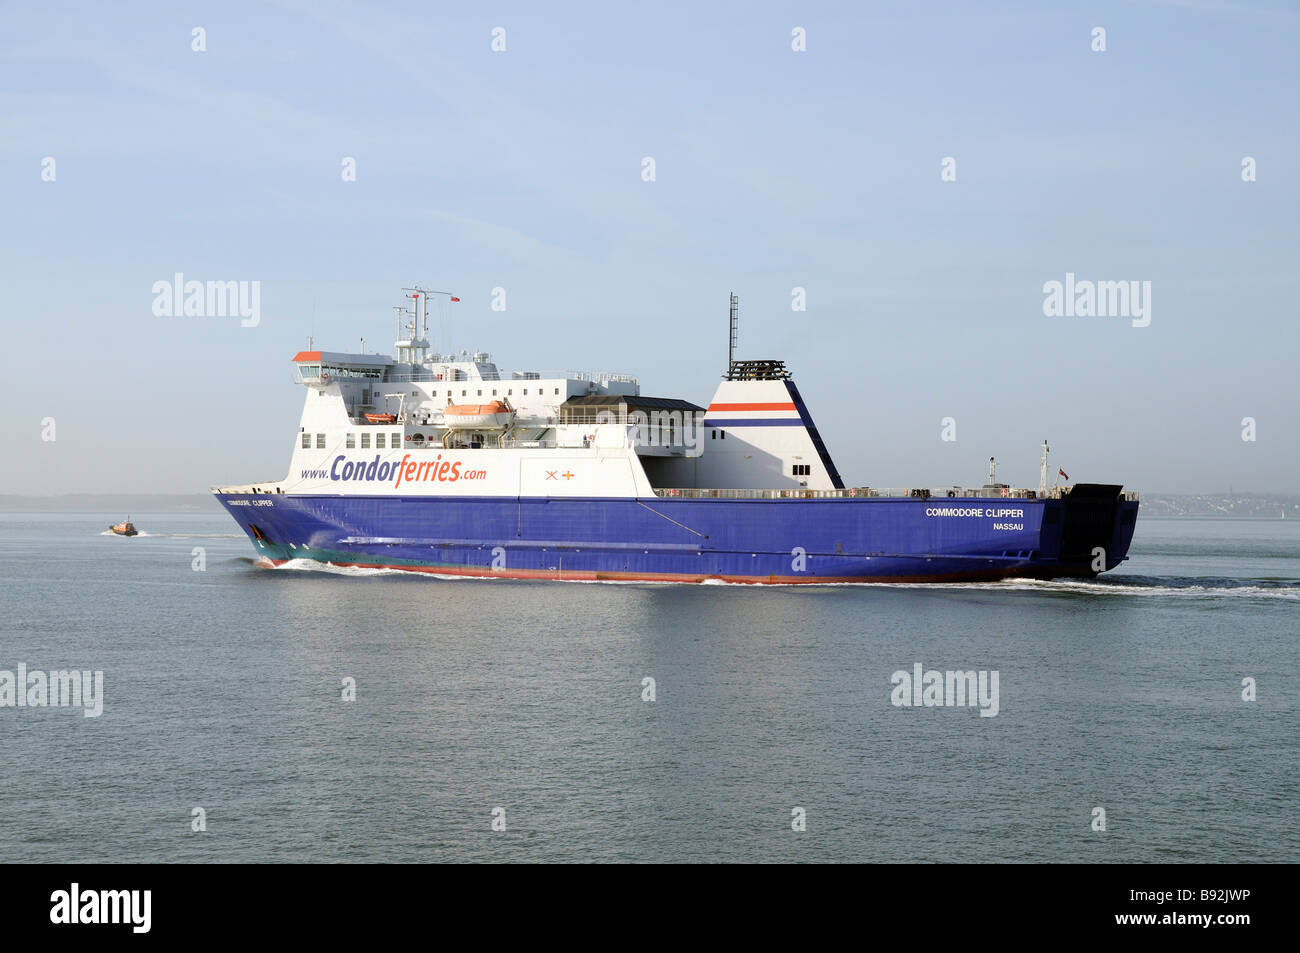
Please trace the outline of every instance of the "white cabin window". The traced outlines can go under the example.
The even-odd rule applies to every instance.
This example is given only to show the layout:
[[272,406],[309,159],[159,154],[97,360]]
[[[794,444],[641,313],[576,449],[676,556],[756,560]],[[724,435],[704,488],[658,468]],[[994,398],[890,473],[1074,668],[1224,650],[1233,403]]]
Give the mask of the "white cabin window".
[[361,435],[360,449],[370,449],[370,434],[364,431]]
[[385,432],[379,432],[375,434],[375,445],[376,449],[385,449]]
[[353,432],[346,435],[346,449],[354,449],[356,445],[356,436]]
[[317,449],[325,449],[326,445],[326,436],[323,432],[316,435],[316,445]]
[[522,392],[525,397],[528,393],[528,389],[524,388]]
[[556,394],[557,396],[560,392],[558,387],[554,389],[555,396]]
[[492,396],[497,396],[497,391],[498,390],[494,389],[492,391]]
[[482,396],[482,390],[480,389],[476,391],[476,395],[480,397]]
[[301,436],[301,447],[304,449],[310,449],[311,443],[311,435],[304,432]]

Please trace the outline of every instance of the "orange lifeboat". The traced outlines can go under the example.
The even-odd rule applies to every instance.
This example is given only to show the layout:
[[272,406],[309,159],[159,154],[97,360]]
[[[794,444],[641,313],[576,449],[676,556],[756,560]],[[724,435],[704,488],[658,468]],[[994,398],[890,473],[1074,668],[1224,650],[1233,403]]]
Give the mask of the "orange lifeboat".
[[447,405],[443,412],[443,424],[449,430],[503,430],[508,427],[514,413],[505,401],[495,400],[485,404]]
[[367,421],[373,424],[390,424],[396,422],[396,415],[389,413],[366,413],[364,416]]

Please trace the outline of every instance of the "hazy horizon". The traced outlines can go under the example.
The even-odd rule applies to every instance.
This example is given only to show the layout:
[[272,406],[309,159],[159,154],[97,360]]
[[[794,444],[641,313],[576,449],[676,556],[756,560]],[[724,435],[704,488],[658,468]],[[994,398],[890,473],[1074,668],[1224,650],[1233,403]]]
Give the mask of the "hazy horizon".
[[[433,326],[437,350],[488,350],[501,368],[636,373],[644,394],[708,402],[726,362],[727,293],[740,295],[739,357],[785,359],[847,485],[981,485],[992,455],[1001,481],[1036,488],[1042,439],[1073,482],[1122,483],[1141,492],[1287,494],[1300,488],[1296,371],[1300,190],[1294,169],[1300,11],[1272,3],[1123,2],[1050,9],[1027,3],[882,8],[659,5],[631,10],[505,6],[488,15],[291,0],[253,7],[10,7],[0,10],[7,229],[0,258],[14,396],[1,424],[0,494],[185,493],[285,476],[304,394],[290,379],[289,359],[313,337],[319,349],[392,352],[393,308],[412,281],[457,293],[462,302]],[[199,281],[260,281],[260,318],[155,316],[153,285],[178,273]],[[1046,317],[1044,284],[1077,280],[1150,282],[1149,326],[1128,317]],[[794,288],[806,289],[807,311],[792,311]],[[493,288],[505,288],[507,310],[492,310]],[[1094,27],[1105,28],[1106,51],[1092,50]],[[949,416],[958,439],[940,439]]]

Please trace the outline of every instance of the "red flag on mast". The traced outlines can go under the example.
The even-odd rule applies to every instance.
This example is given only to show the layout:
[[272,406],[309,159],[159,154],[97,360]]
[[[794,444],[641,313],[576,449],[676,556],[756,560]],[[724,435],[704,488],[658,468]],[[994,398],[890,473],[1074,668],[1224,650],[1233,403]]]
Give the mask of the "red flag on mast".
[[1068,482],[1070,478],[1062,469],[1058,468],[1058,474],[1062,477]]

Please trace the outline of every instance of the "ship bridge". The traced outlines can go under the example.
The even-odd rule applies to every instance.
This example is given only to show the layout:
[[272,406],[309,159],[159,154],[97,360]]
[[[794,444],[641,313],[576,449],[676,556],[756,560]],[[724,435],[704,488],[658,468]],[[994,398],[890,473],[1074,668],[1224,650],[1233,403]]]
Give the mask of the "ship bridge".
[[387,355],[318,351],[300,351],[292,358],[297,382],[306,385],[323,385],[350,380],[382,380],[386,370],[393,362]]

